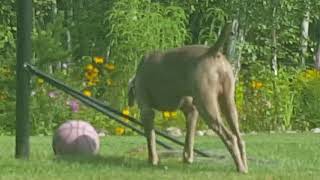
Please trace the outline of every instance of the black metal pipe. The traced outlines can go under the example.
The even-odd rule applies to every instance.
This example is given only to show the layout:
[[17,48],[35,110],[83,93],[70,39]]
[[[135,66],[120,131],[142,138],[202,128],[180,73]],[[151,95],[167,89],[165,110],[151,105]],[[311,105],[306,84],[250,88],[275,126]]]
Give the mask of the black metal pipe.
[[17,10],[17,51],[16,74],[16,82],[17,86],[16,91],[16,121],[15,158],[29,158],[29,139],[30,133],[29,124],[29,106],[30,86],[29,82],[30,80],[30,76],[28,72],[23,68],[24,64],[30,62],[31,57],[32,53],[31,44],[32,16],[32,0],[16,0]]
[[[133,126],[127,123],[119,118],[113,114],[109,112],[104,108],[98,105],[86,98],[84,98],[88,96],[79,96],[79,94],[72,91],[75,91],[70,88],[70,89],[57,80],[56,80],[48,75],[45,74],[40,72],[40,71],[34,69],[33,68],[28,65],[28,66],[28,70],[38,76],[38,77],[42,78],[50,84],[54,86],[68,94],[79,100],[85,104],[97,110],[107,116],[113,119],[124,126],[129,128],[136,132],[140,135],[144,136],[144,132]],[[159,140],[156,140],[158,144],[164,147],[164,148],[172,150],[173,149],[171,146],[167,145]],[[30,68],[32,68],[32,69],[29,69]]]
[[[83,95],[82,93],[71,88],[66,85],[43,72],[39,70],[33,66],[29,64],[26,64],[27,69],[34,74],[40,77],[41,77],[46,81],[52,84],[65,92],[82,101],[86,100],[85,101],[84,103],[98,110],[108,116],[114,119],[118,122],[119,119],[115,116],[112,114],[115,114],[122,117],[127,119],[136,124],[143,126],[143,124],[139,121],[132,117],[124,114],[118,111],[95,99],[94,98]],[[155,130],[156,134],[157,134],[179,145],[184,146],[184,143],[165,133],[156,129]],[[195,148],[194,147],[194,152],[205,157],[210,157],[210,155]],[[123,124],[123,125],[128,127],[126,122],[120,120],[119,123]],[[131,127],[128,128],[132,128],[136,128],[130,125]],[[161,145],[164,146],[168,146],[166,145]],[[171,147],[168,149],[172,149]],[[134,130],[137,132],[139,131]]]

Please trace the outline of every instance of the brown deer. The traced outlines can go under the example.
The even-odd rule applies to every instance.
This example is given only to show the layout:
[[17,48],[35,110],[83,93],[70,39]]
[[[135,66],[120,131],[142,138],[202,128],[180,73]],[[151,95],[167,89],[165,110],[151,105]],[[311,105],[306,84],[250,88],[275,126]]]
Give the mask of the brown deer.
[[[156,165],[160,162],[156,150],[156,146],[154,126],[154,110],[165,111],[173,111],[179,109],[184,113],[186,120],[186,124],[187,130],[183,155],[183,161],[189,163],[193,163],[193,149],[195,132],[197,119],[199,114],[202,116],[208,126],[220,137],[232,156],[236,165],[238,171],[244,173],[248,172],[245,144],[240,135],[238,119],[236,107],[234,99],[235,83],[232,67],[226,58],[221,52],[223,45],[227,38],[232,32],[232,27],[231,23],[227,23],[223,29],[217,41],[214,46],[210,47],[202,45],[192,45],[173,49],[163,52],[154,52],[144,56],[137,69],[135,76],[129,81],[129,106],[133,106],[135,99],[139,107],[148,147],[148,157],[151,164]],[[229,128],[223,123],[222,115],[223,113]]]

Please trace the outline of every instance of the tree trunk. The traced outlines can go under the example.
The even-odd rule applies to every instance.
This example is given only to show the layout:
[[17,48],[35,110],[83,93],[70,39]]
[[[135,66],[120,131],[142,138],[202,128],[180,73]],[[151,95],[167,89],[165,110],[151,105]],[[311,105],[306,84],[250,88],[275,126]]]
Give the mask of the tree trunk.
[[244,40],[244,31],[243,29],[239,29],[238,41],[241,46],[240,47],[237,53],[237,55],[234,68],[235,75],[236,81],[238,80],[238,76],[241,69],[241,64],[242,52]]
[[277,50],[276,52],[277,47],[275,46],[277,46],[277,42],[276,29],[274,29],[276,28],[272,29],[272,58],[271,67],[274,73],[274,75],[277,75],[278,73],[277,68],[278,70],[277,63]]
[[225,53],[227,57],[230,61],[233,67],[233,70],[236,78],[236,80],[241,67],[241,63],[240,62],[241,58],[242,48],[237,49],[237,46],[236,46],[238,42],[241,44],[243,42],[244,38],[243,30],[239,29],[239,23],[238,19],[234,19],[233,22],[232,32],[233,32],[231,36],[229,37],[227,42],[226,45]]
[[279,119],[278,116],[278,102],[277,104],[278,99],[277,92],[276,94],[277,86],[276,79],[278,74],[277,59],[277,26],[278,22],[277,15],[277,7],[278,6],[274,5],[272,16],[273,17],[272,40],[272,53],[271,68],[275,76],[272,81],[273,87],[273,109],[274,113],[273,122],[272,124],[273,128],[276,128]]
[[[63,66],[63,70],[66,75],[68,72],[68,65],[72,60],[72,38],[70,30],[70,27],[67,26],[66,31],[66,44],[67,50],[71,53],[71,57],[70,55],[66,60],[66,61]],[[72,17],[73,15],[73,11],[71,7],[69,7],[71,8],[66,11],[68,11],[67,14],[66,20],[67,24],[69,21],[72,27],[74,24]]]
[[271,66],[272,70],[277,77],[278,72],[277,69],[278,69],[277,66],[277,37],[276,30],[277,26],[275,25],[277,25],[276,14],[277,9],[275,6],[273,9],[273,13],[272,18],[273,16],[273,21],[272,38],[272,57]]
[[309,23],[310,19],[310,14],[309,10],[305,10],[307,11],[305,12],[301,27],[301,31],[302,35],[301,40],[301,54],[302,52],[301,61],[301,66],[304,67],[305,67],[305,59],[307,54],[308,40]]
[[238,20],[236,19],[234,19],[232,23],[232,35],[229,36],[227,41],[226,44],[226,55],[228,59],[232,62],[233,65],[236,58],[236,44],[237,38],[238,24]]
[[317,48],[315,56],[315,68],[319,70],[320,70],[320,21],[319,19],[317,26]]
[[68,1],[70,2],[63,4],[62,2],[61,5],[63,6],[64,12],[64,25],[66,29],[65,34],[65,41],[66,39],[64,46],[71,54],[62,65],[63,73],[66,74],[68,73],[68,65],[71,61],[72,57],[72,38],[70,29],[75,23],[74,24],[73,11],[73,5],[72,7],[73,1],[71,0]]
[[[57,0],[53,0],[53,6],[52,11],[53,17],[52,15],[52,20],[54,23],[54,19],[58,16],[58,13]],[[62,69],[62,63],[63,62],[59,61],[54,65],[56,66],[52,68],[59,71],[63,70]]]
[[318,41],[318,46],[317,51],[315,57],[315,68],[318,70],[320,70],[320,40],[318,40],[319,42]]

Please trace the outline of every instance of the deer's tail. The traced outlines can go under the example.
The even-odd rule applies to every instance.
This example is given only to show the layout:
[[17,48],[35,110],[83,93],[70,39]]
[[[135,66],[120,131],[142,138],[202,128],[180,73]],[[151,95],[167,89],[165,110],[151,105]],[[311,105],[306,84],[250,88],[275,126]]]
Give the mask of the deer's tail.
[[227,22],[223,28],[218,38],[218,39],[215,44],[208,49],[207,54],[210,55],[214,55],[220,51],[221,51],[226,41],[231,34],[232,32],[232,24],[231,22]]

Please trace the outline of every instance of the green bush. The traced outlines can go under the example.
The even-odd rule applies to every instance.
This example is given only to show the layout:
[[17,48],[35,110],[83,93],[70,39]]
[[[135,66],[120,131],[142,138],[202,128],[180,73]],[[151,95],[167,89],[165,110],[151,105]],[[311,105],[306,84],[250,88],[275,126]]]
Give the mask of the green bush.
[[117,108],[124,108],[126,105],[126,89],[129,78],[133,75],[137,65],[145,53],[158,49],[166,49],[181,46],[185,41],[187,37],[187,31],[185,25],[187,20],[187,16],[182,8],[172,5],[163,5],[159,3],[151,3],[147,0],[124,0],[120,1],[116,1],[111,9],[106,12],[106,17],[105,21],[107,34],[107,40],[109,43],[111,51],[108,61],[114,63],[116,67],[112,80],[117,83],[117,86],[108,90],[106,94],[113,106]]
[[277,76],[275,76],[271,70],[266,68],[268,66],[257,63],[253,63],[248,65],[246,69],[242,71],[239,82],[237,85],[236,95],[237,103],[241,123],[241,128],[245,131],[267,131],[274,130],[278,131],[289,130],[308,130],[312,128],[320,126],[320,115],[318,114],[320,95],[320,75],[319,71],[313,69],[309,70],[305,70],[296,68],[280,68]]
[[320,92],[320,71],[313,69],[309,69],[301,72],[297,77],[296,84],[298,91],[297,96],[295,99],[295,117],[294,115],[295,123],[295,128],[306,130],[317,127],[320,127],[320,116],[319,112]]
[[290,69],[280,69],[276,77],[271,70],[265,65],[257,63],[249,64],[248,70],[241,75],[237,88],[237,101],[241,122],[242,129],[245,131],[251,131],[253,130],[258,131],[281,130],[287,130],[292,128],[293,100],[295,93],[294,85],[292,83],[292,78],[295,74],[295,71]]
[[15,96],[16,90],[15,92],[16,86],[15,77],[16,75],[15,70],[15,66],[14,61],[15,63],[14,47],[9,48],[8,46],[7,48],[1,49],[0,47],[0,134],[7,134],[13,132],[15,127],[14,125],[15,119],[15,102],[16,98]]

